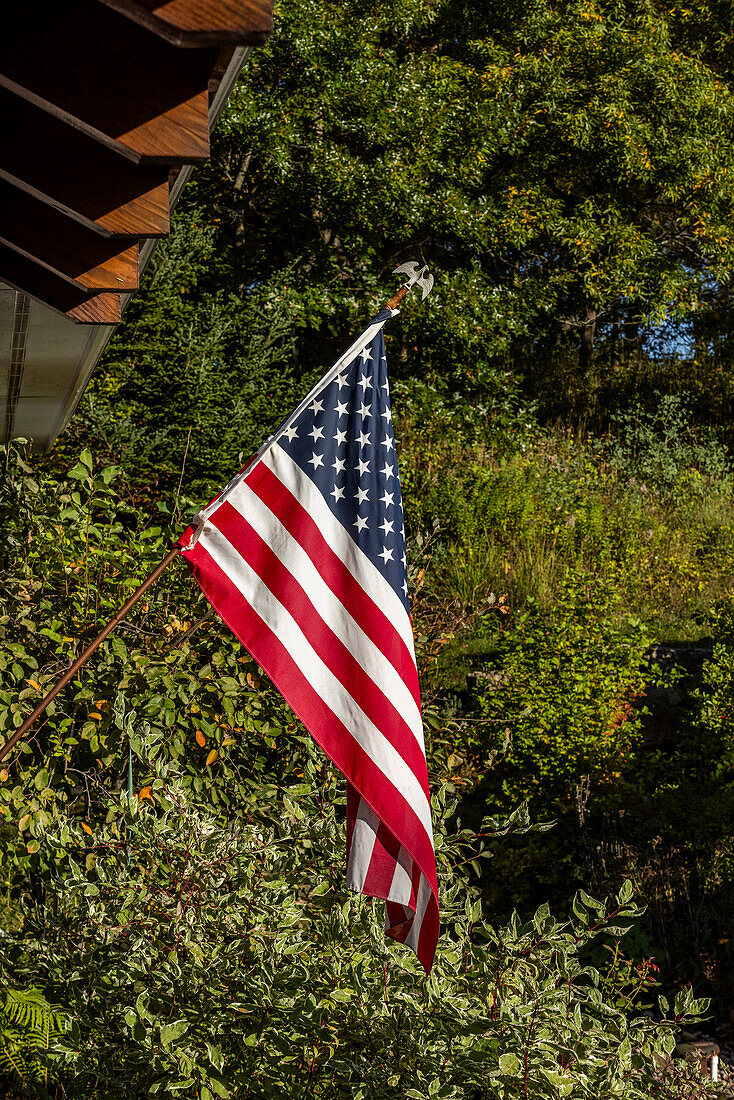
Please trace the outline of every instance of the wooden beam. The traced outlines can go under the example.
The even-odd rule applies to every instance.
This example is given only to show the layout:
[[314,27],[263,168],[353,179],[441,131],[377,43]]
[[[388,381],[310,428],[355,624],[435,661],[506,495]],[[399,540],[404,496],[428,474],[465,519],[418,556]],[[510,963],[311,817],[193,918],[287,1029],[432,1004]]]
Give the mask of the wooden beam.
[[106,238],[74,221],[5,182],[0,182],[0,242],[74,283],[82,290],[132,291],[138,289],[138,241],[133,238]]
[[74,323],[83,325],[118,324],[121,318],[120,294],[107,293],[93,294],[76,306],[67,311],[66,314]]
[[112,293],[97,293],[89,294],[4,245],[0,243],[0,280],[15,289],[39,301],[56,312],[68,317],[76,323],[91,324],[117,324],[121,318],[120,295]]
[[4,179],[90,228],[111,236],[163,237],[170,231],[168,171],[165,167],[136,165],[24,100],[0,87],[0,115],[3,131],[3,151],[0,160],[0,178]]
[[214,50],[179,50],[95,0],[67,0],[62,4],[50,4],[42,0],[28,0],[22,5],[14,5],[13,17],[3,24],[0,84],[137,163],[192,163],[205,160],[209,152],[208,105],[208,81],[217,57]]
[[100,0],[104,3],[177,47],[219,47],[263,44],[272,29],[272,0]]

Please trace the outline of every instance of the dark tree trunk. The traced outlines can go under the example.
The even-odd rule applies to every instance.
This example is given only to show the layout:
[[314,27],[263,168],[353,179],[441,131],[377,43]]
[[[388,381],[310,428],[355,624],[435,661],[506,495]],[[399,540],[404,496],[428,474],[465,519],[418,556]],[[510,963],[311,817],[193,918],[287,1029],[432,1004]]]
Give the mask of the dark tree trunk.
[[596,310],[588,308],[586,321],[582,328],[579,349],[579,365],[583,371],[588,371],[591,364],[594,344],[596,325]]

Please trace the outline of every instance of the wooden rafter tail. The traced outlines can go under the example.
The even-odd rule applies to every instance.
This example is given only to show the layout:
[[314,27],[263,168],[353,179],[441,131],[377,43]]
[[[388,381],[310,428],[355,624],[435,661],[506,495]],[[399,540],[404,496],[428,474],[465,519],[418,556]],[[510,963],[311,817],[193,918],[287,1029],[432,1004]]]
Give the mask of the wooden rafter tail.
[[30,259],[0,243],[0,269],[2,280],[14,289],[46,305],[58,313],[78,323],[101,324],[118,324],[121,318],[120,293],[102,292],[90,292],[77,286]]
[[101,0],[109,7],[149,30],[174,46],[188,48],[242,46],[263,44],[272,29],[272,6],[269,0],[164,0]]
[[162,237],[170,230],[168,167],[137,165],[31,103],[0,87],[0,115],[3,119],[5,141],[0,166],[0,177],[89,228],[108,236]]
[[135,237],[117,238],[106,237],[80,224],[24,192],[0,180],[0,242],[72,283],[83,291],[131,291],[138,288],[138,241]]
[[44,9],[44,34],[37,34],[38,13],[35,5],[17,8],[4,31],[4,58],[0,76],[2,86],[135,162],[172,163],[197,163],[209,156],[208,82],[217,57],[215,49],[179,50],[102,4],[83,0],[68,0],[62,5],[52,5]]

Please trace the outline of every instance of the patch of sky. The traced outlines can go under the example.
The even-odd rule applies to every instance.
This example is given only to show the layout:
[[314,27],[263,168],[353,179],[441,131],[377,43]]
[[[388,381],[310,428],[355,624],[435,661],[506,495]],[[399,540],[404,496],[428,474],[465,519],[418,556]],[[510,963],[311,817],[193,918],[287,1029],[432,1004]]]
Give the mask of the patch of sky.
[[646,330],[642,340],[642,346],[644,354],[653,360],[663,360],[673,357],[684,359],[693,359],[696,345],[692,321],[688,319],[669,319],[658,325],[652,326]]

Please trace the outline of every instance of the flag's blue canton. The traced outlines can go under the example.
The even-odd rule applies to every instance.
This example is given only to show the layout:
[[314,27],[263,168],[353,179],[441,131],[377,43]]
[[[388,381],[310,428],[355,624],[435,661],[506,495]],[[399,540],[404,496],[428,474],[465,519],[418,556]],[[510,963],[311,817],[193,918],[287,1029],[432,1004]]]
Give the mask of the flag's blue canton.
[[402,504],[393,432],[383,335],[381,329],[371,343],[337,376],[281,435],[278,443],[313,481],[333,512],[360,548],[387,579],[407,608],[407,569]]

